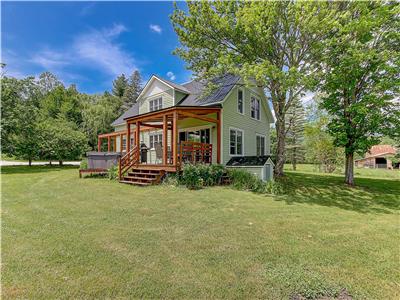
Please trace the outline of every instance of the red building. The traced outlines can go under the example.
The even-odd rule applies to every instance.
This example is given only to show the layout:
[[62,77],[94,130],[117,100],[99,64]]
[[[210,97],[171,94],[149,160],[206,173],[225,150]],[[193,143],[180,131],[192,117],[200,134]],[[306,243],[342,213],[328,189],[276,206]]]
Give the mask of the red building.
[[396,154],[396,150],[393,146],[389,145],[375,145],[366,153],[364,158],[356,160],[354,164],[358,167],[379,168],[393,169],[393,167],[400,167],[398,166],[393,166],[391,161],[389,158]]

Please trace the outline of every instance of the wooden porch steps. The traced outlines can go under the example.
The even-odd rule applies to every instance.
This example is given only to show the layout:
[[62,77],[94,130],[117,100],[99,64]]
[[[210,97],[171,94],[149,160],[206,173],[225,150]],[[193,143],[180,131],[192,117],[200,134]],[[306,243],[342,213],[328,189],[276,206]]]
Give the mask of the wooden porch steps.
[[161,170],[147,169],[142,167],[140,168],[135,168],[127,172],[127,174],[120,180],[120,184],[121,183],[144,186],[152,185],[160,183],[162,178],[165,174],[165,170]]

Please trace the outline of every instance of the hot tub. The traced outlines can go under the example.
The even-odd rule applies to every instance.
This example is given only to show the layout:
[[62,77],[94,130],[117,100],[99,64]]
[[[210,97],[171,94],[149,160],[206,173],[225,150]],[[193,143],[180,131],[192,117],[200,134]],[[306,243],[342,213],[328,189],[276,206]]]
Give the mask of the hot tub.
[[87,152],[88,166],[89,169],[108,169],[118,164],[118,160],[121,156],[121,153],[117,152]]

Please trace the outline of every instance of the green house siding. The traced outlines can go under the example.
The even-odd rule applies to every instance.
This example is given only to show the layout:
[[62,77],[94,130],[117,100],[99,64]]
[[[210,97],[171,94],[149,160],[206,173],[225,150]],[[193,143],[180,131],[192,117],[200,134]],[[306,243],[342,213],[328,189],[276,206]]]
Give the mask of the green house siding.
[[[239,129],[243,131],[243,147],[244,153],[242,154],[247,156],[252,155],[256,155],[256,136],[261,135],[265,136],[266,143],[265,148],[266,154],[270,154],[270,123],[268,119],[266,111],[267,109],[265,100],[254,91],[248,88],[241,88],[244,93],[244,113],[242,114],[238,112],[237,105],[237,99],[238,87],[234,87],[231,92],[223,103],[222,118],[222,163],[226,164],[231,157],[230,152],[230,128]],[[260,120],[251,119],[251,104],[250,99],[252,93],[261,101]]]
[[149,101],[162,97],[162,108],[165,108],[170,107],[174,105],[173,94],[173,90],[171,89],[160,93],[149,96],[142,99],[139,108],[139,114],[149,113]]

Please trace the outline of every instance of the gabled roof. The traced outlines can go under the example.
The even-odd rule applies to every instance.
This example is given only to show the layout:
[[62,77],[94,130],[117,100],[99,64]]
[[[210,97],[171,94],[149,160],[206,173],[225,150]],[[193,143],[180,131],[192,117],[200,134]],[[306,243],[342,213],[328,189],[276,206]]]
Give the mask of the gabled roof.
[[[138,103],[139,103],[140,98],[145,92],[153,80],[158,80],[170,87],[178,91],[182,92],[187,95],[175,106],[207,106],[219,103],[223,101],[240,79],[240,77],[231,74],[227,74],[213,79],[213,84],[217,87],[210,93],[205,94],[206,82],[195,80],[182,84],[177,84],[155,75],[152,76],[146,84],[138,98]],[[139,105],[136,104],[132,107],[111,124],[114,126],[124,123],[124,119],[130,118],[139,114]]]
[[393,146],[389,145],[375,145],[371,147],[371,148],[365,156],[366,158],[371,157],[375,157],[380,155],[395,154],[396,154],[396,150]]
[[129,117],[134,116],[139,114],[139,103],[137,102],[129,109],[125,112],[110,125],[114,126],[125,123],[124,122],[124,119]]

